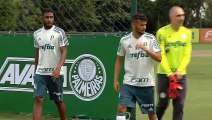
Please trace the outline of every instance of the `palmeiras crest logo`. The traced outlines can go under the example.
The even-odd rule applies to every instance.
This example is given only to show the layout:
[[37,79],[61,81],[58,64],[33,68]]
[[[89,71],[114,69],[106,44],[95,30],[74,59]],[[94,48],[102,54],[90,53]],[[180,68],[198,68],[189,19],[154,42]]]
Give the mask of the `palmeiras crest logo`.
[[83,54],[75,59],[75,61],[72,65],[70,71],[70,77],[69,82],[71,87],[75,93],[76,96],[80,99],[84,101],[90,101],[95,99],[99,97],[103,91],[106,83],[106,74],[104,66],[102,63],[96,56],[88,54]]

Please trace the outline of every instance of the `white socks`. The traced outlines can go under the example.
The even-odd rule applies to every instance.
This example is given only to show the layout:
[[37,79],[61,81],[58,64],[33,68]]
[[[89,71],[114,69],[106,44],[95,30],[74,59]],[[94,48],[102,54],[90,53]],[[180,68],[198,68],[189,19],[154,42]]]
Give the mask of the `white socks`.
[[126,120],[126,116],[118,116],[117,114],[116,119],[117,120]]
[[130,116],[131,116],[129,112],[124,112],[126,113],[118,113],[116,117],[116,120],[130,120]]

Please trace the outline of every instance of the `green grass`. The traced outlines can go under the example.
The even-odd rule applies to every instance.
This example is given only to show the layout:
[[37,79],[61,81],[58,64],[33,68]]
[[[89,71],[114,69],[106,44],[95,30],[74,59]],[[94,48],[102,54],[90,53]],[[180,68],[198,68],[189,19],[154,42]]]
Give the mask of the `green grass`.
[[[0,112],[0,120],[32,120],[32,113],[28,114],[24,113],[19,113],[5,112]],[[55,118],[49,115],[45,115],[47,116],[43,116],[42,119],[43,120],[58,120],[58,118]]]
[[211,110],[212,106],[211,102],[212,98],[211,91],[212,93],[212,86],[211,88],[212,82],[211,78],[212,78],[211,70],[212,62],[211,63],[212,58],[206,58],[202,57],[200,58],[192,58],[191,64],[190,65],[188,69],[190,70],[188,73],[189,80],[188,81],[188,95],[186,105],[187,105],[185,110],[187,114],[185,114],[185,120],[192,120],[193,117],[193,119],[209,120],[211,117]]
[[208,43],[195,43],[191,46],[193,46],[193,50],[212,50],[212,44]]

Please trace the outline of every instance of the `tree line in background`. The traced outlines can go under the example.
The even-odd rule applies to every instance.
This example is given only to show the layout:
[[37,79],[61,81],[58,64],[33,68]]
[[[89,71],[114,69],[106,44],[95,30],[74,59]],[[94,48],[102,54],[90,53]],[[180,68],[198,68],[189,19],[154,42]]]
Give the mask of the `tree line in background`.
[[[62,28],[68,32],[107,32],[126,31],[130,31],[131,11],[131,0],[0,0],[0,31],[33,31],[37,29],[42,26],[41,17],[41,12],[42,8],[51,7],[55,12],[55,24]],[[212,0],[157,0],[153,1],[149,0],[137,0],[137,7],[139,12],[145,13],[148,18],[148,27],[147,31],[151,32],[155,32],[159,28],[169,23],[168,12],[171,6],[176,5],[182,6],[185,10],[186,16],[185,26],[190,27],[201,28],[207,28],[212,27]]]

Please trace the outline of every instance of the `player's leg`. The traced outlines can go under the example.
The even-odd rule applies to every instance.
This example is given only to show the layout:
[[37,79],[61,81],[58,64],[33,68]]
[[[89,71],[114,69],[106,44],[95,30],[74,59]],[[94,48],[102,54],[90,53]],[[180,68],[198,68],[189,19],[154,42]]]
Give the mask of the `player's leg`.
[[136,108],[131,107],[127,107],[127,111],[130,115],[130,120],[136,120]]
[[35,99],[35,103],[33,107],[33,120],[41,120],[42,111],[42,107],[44,100],[44,98],[42,98],[36,97]]
[[173,109],[174,107],[173,114],[173,120],[182,120],[183,118],[183,113],[184,105],[186,94],[186,88],[187,90],[186,85],[186,78],[184,75],[181,81],[180,79],[180,84],[182,85],[183,89],[179,91],[180,96],[175,99],[173,99]]
[[168,93],[169,84],[169,80],[167,76],[164,74],[158,74],[157,86],[158,88],[157,93],[158,91],[158,101],[156,109],[156,113],[158,118],[158,120],[161,120],[164,114],[164,113],[168,106],[169,102],[169,98],[167,93]]
[[66,110],[65,105],[63,101],[63,83],[64,79],[63,75],[60,75],[59,78],[58,78],[55,80],[52,79],[50,75],[48,81],[48,86],[47,84],[48,88],[50,97],[50,100],[54,100],[54,101],[56,105],[60,116],[60,120],[65,120],[66,118]]
[[158,120],[156,113],[150,113],[148,114],[149,120]]
[[[133,108],[137,107],[136,106],[136,103],[135,98],[132,93],[133,86],[128,85],[124,84],[121,87],[119,95],[119,99],[118,102],[119,102],[117,113],[118,111],[117,115],[116,120],[126,120],[126,113],[127,114],[130,114],[128,113],[127,113],[127,109],[128,107]],[[127,116],[131,117],[131,115],[127,115]]]
[[64,102],[62,101],[56,102],[55,100],[55,103],[57,106],[58,111],[60,116],[60,120],[65,120],[66,118],[66,110]]
[[138,87],[137,86],[136,91],[134,91],[136,98],[137,101],[139,105],[140,109],[143,114],[148,114],[149,118],[149,120],[157,120],[156,112],[155,108],[154,95],[155,90],[154,92],[154,86],[151,86],[147,87]]
[[45,77],[40,75],[35,74],[34,77],[34,94],[35,102],[33,108],[33,120],[39,120],[41,119],[42,111],[42,106],[44,101],[44,97],[46,93],[47,88],[46,87]]

